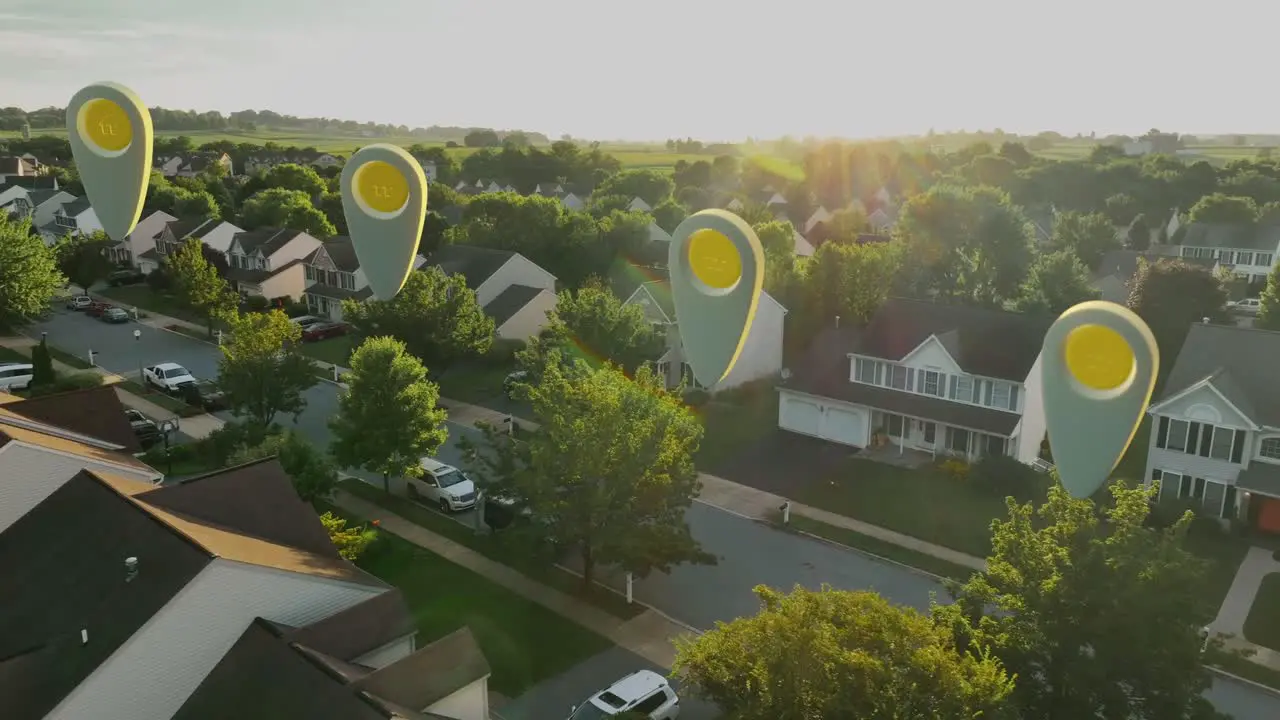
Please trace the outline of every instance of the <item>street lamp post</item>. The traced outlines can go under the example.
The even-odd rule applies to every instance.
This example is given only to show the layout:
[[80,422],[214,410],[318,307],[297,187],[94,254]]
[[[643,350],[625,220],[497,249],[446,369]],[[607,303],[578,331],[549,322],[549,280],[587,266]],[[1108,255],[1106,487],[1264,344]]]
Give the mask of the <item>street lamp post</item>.
[[[138,359],[139,375],[138,381],[141,386],[143,380],[143,375],[142,370],[143,364],[141,352],[139,351]],[[133,329],[133,336],[136,342],[136,347],[140,348],[141,333],[140,329]]]
[[161,434],[164,442],[164,449],[167,466],[166,476],[171,477],[173,472],[172,469],[172,463],[170,438],[171,434],[179,429],[179,422],[177,418],[172,418],[161,421],[159,428]]

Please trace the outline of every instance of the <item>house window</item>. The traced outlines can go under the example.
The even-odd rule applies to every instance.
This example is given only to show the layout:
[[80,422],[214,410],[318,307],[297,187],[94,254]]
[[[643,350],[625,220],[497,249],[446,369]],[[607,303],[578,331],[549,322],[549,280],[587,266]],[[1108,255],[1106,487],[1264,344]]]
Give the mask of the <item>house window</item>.
[[1227,461],[1230,461],[1234,444],[1234,440],[1235,436],[1238,431],[1231,429],[1215,427],[1212,435],[1210,456],[1215,459]]
[[1272,254],[1268,253],[1256,253],[1254,265],[1259,266],[1270,267],[1272,263]]
[[339,273],[339,277],[342,289],[351,290],[355,290],[355,285],[354,276],[350,273]]
[[1186,421],[1169,419],[1165,448],[1171,450],[1185,452],[1187,447],[1187,440],[1189,424]]
[[894,414],[886,414],[885,418],[886,432],[892,437],[904,437],[905,420],[903,416]]
[[1010,398],[1008,408],[1012,411],[1018,411],[1018,403],[1020,387],[1017,385],[1010,384]]
[[946,433],[946,446],[948,450],[963,454],[968,454],[970,435],[969,431],[960,428],[948,427]]
[[1001,382],[994,382],[989,384],[991,388],[987,404],[993,407],[1004,408],[1008,408],[1011,395],[1009,384]]
[[921,422],[924,438],[924,442],[931,445],[935,443],[936,437],[936,424],[932,422],[923,421]]
[[312,266],[304,266],[304,273],[306,280],[311,281],[315,281],[315,272]]
[[1235,255],[1234,251],[1224,250],[1219,252],[1219,263],[1230,265],[1235,264]]
[[876,362],[871,360],[860,358],[855,359],[855,377],[856,381],[869,384],[875,384],[876,374]]
[[1001,456],[1006,454],[1005,438],[994,435],[984,435],[985,443],[984,453],[988,456]]
[[1236,253],[1236,260],[1235,264],[1246,265],[1253,265],[1254,253],[1241,251]]
[[1195,257],[1195,248],[1183,247],[1181,250],[1181,257]]
[[908,368],[896,365],[891,367],[890,382],[890,386],[895,389],[904,390],[908,390]]
[[1153,473],[1154,479],[1159,480],[1161,488],[1160,493],[1162,494],[1167,491],[1172,491],[1177,493],[1176,497],[1181,497],[1181,491],[1182,475],[1157,469]]
[[927,395],[936,396],[940,396],[940,373],[930,370],[925,370],[923,373],[923,385],[922,392]]
[[974,389],[974,383],[972,378],[960,376],[952,376],[951,380],[950,395],[950,399],[968,402],[972,400]]
[[1205,495],[1206,487],[1206,479],[1197,477],[1193,479],[1191,495],[1193,498],[1203,500]]
[[1268,459],[1280,460],[1280,437],[1271,437],[1262,439],[1259,450],[1259,456]]

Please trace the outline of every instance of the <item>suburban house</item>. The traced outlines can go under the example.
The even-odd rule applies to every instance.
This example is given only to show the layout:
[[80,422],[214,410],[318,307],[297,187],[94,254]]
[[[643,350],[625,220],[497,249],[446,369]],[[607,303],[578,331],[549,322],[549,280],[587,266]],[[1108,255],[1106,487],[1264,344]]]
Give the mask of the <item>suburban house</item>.
[[668,387],[675,387],[684,379],[690,387],[698,387],[713,393],[732,388],[751,381],[780,375],[783,365],[783,337],[786,308],[765,291],[761,292],[754,321],[738,359],[730,373],[723,380],[709,387],[696,383],[684,355],[669,280],[661,279],[642,283],[626,296],[623,304],[638,305],[643,308],[646,316],[666,337],[667,350],[655,362],[656,369],[666,380]]
[[1275,533],[1280,532],[1280,389],[1274,379],[1274,359],[1280,356],[1280,332],[1197,323],[1192,326],[1159,396],[1150,403],[1151,428],[1145,479],[1149,483],[1159,483],[1159,502],[1184,504],[1209,517],[1227,519],[1238,518],[1259,529]]
[[1052,318],[974,307],[892,298],[883,304],[863,328],[837,322],[819,335],[794,373],[780,386],[779,427],[784,430],[858,448],[893,443],[900,453],[915,451],[974,460],[989,454],[1007,455],[1029,464],[1037,460],[1046,429],[1041,393],[1039,352]]
[[100,469],[74,470],[0,534],[0,567],[7,581],[0,586],[0,691],[7,718],[206,718],[247,717],[488,719],[487,664],[466,628],[419,649],[414,621],[401,593],[341,557],[312,508],[299,499],[274,457],[164,487]]
[[139,266],[135,259],[147,252],[154,250],[156,238],[164,229],[168,223],[175,222],[179,219],[162,211],[155,211],[138,222],[131,233],[123,241],[113,244],[108,250],[108,255],[114,262],[122,264],[126,263]]
[[[172,220],[162,223],[159,230],[153,234],[150,240],[144,240],[139,234],[137,242],[140,247],[149,243],[151,247],[135,255],[140,272],[149,274],[159,268],[167,256],[177,252],[189,238],[200,237],[203,232],[217,225],[218,221],[214,219],[189,218]],[[133,234],[137,235],[137,228]]]
[[234,176],[234,167],[232,159],[226,153],[208,152],[197,152],[185,155],[160,156],[153,160],[153,164],[158,171],[167,178],[180,177],[195,177],[209,169],[213,165],[221,165],[228,176]]
[[627,210],[632,211],[651,212],[652,208],[648,203],[638,196],[633,198],[627,207]]
[[[361,268],[350,237],[340,236],[327,241],[304,259],[304,276],[307,284],[303,297],[311,314],[340,322],[343,318],[342,311],[342,301],[349,298],[363,301],[373,297],[365,274]],[[420,268],[426,259],[416,255],[414,269]]]
[[245,230],[228,222],[224,221],[202,232],[201,239],[204,244],[226,256],[230,248],[232,241],[237,234],[245,232]]
[[270,299],[286,297],[294,301],[301,299],[307,287],[305,271],[306,258],[322,245],[321,241],[302,231],[266,227],[234,234],[228,250],[228,278],[243,296],[260,296]]
[[36,228],[47,244],[52,244],[62,237],[75,234],[87,234],[103,230],[101,223],[87,198],[75,198],[64,203],[54,208],[50,220]]
[[1177,248],[1177,254],[1184,259],[1216,260],[1216,266],[1224,267],[1240,278],[1253,284],[1264,283],[1280,252],[1280,225],[1266,224],[1253,224],[1245,225],[1214,223],[1190,223],[1179,228],[1175,235],[1171,237],[1169,245]]
[[583,210],[586,206],[585,202],[575,194],[570,192],[559,198],[564,207],[570,210],[578,211]]
[[7,183],[12,177],[27,177],[37,175],[37,168],[33,163],[22,157],[12,156],[0,157],[0,184]]
[[321,169],[339,167],[343,165],[345,161],[341,157],[326,153],[322,153],[312,160],[310,164]]
[[[1151,252],[1144,253],[1131,250],[1114,250],[1105,254],[1096,271],[1092,273],[1091,280],[1092,285],[1100,294],[1100,299],[1127,306],[1130,291],[1130,283],[1138,269],[1140,260],[1149,263],[1154,263],[1171,258]],[[1180,258],[1189,264],[1203,267],[1208,271],[1213,271],[1216,261],[1208,258],[1188,258]]]
[[434,162],[421,162],[420,165],[423,171],[425,178],[430,182],[436,182],[438,178],[438,168]]
[[33,208],[31,215],[32,226],[38,229],[53,223],[56,212],[66,204],[77,200],[76,196],[64,190],[54,189],[28,189],[28,195],[29,201]]
[[494,321],[496,337],[513,340],[526,340],[538,334],[548,323],[548,315],[556,305],[556,277],[519,253],[472,246],[452,244],[442,246],[427,259],[427,263],[438,267],[448,275],[461,274],[466,278],[467,286],[476,293],[478,303]]
[[[37,227],[52,220],[54,211],[64,203],[77,199],[72,194],[59,190],[56,176],[39,176],[33,177],[12,178],[9,182],[0,184],[0,209],[20,218],[32,218],[33,225]],[[46,178],[50,181],[46,183],[23,182],[23,180],[35,180]],[[45,206],[44,211],[38,213],[37,210],[41,205]],[[31,187],[31,185],[46,185],[49,187]]]

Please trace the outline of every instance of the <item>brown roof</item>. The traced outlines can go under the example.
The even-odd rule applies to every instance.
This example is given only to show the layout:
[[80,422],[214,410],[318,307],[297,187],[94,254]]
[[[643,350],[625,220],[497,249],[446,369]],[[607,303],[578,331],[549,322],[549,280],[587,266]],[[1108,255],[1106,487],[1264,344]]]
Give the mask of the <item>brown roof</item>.
[[26,399],[16,403],[8,403],[8,409],[32,420],[63,428],[121,446],[130,454],[142,451],[115,388],[109,385],[99,387],[70,391]]
[[354,659],[417,631],[414,620],[400,589],[393,589],[305,627],[285,630],[285,636],[288,640],[314,649],[319,652],[339,658]]
[[159,508],[238,531],[242,533],[335,559],[340,557],[323,526],[317,521],[314,509],[298,497],[288,476],[275,458],[271,457],[218,471],[173,485],[155,488],[137,498]]
[[11,424],[14,420],[28,424],[35,422],[10,410],[16,405],[10,404],[0,407],[0,447],[10,441],[22,442],[59,451],[156,475],[160,474],[153,468],[122,451],[115,451],[98,447],[67,437],[62,437],[56,434],[57,429],[44,426],[47,430],[20,426]]
[[352,684],[372,694],[408,708],[426,708],[469,684],[490,675],[490,668],[470,629],[463,627],[410,655],[371,673]]

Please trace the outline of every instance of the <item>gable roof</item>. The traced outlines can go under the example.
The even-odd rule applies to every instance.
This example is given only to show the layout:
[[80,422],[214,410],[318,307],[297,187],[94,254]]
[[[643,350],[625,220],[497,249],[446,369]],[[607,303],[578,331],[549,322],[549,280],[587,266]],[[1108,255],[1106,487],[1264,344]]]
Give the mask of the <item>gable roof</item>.
[[404,658],[377,670],[354,682],[354,686],[377,696],[410,708],[425,708],[443,699],[457,690],[490,674],[490,668],[469,628],[463,627]]
[[62,209],[65,214],[70,217],[76,217],[91,208],[91,202],[86,198],[78,198],[69,201],[63,205]]
[[394,641],[416,632],[415,620],[400,589],[392,589],[326,618],[301,628],[282,628],[285,639],[334,657],[354,659]]
[[211,230],[219,221],[212,219],[199,217],[179,219],[165,223],[165,225],[171,232],[175,239],[182,240],[202,229],[206,231]]
[[507,321],[527,305],[544,290],[543,289],[523,285],[513,284],[491,300],[483,309],[488,315],[494,319],[495,327],[500,327]]
[[44,448],[58,452],[134,470],[154,476],[161,475],[149,466],[117,448],[113,443],[86,436],[69,429],[60,428],[28,418],[14,411],[15,404],[8,404],[0,408],[0,448],[11,441]]
[[1191,223],[1180,228],[1171,244],[1184,246],[1252,250],[1275,253],[1280,247],[1280,225],[1262,224]]
[[428,259],[428,263],[439,267],[448,275],[461,274],[465,277],[469,288],[476,290],[499,270],[517,254],[511,251],[456,244],[440,246]]
[[1196,323],[1191,326],[1158,399],[1151,406],[1166,402],[1206,379],[1233,405],[1257,424],[1280,428],[1280,387],[1275,382],[1275,358],[1280,356],[1280,332],[1201,323]]
[[236,233],[233,238],[232,243],[239,243],[242,250],[247,256],[256,250],[260,251],[265,257],[269,257],[294,238],[307,233],[297,230],[265,227],[253,230]]
[[65,191],[57,189],[33,189],[28,192],[28,196],[33,206],[37,207],[45,203],[57,195]]
[[[0,563],[5,577],[0,589],[0,697],[5,698],[4,715],[20,718],[43,717],[179,592],[210,562],[210,555],[142,511],[98,475],[83,470],[0,534]],[[124,564],[127,557],[138,558],[137,575],[130,580]],[[82,630],[89,642],[82,643]]]
[[70,391],[35,397],[7,404],[6,409],[32,420],[63,428],[121,446],[129,453],[141,452],[141,447],[125,413],[125,408],[113,386],[106,385],[97,387]]
[[57,175],[47,174],[49,175],[35,175],[11,176],[5,179],[5,183],[9,185],[15,185],[30,189],[54,189],[57,185]]
[[937,337],[960,367],[967,373],[1018,382],[1024,381],[1039,355],[1045,335],[1053,319],[1046,316],[1017,313],[971,306],[939,303],[913,299],[889,298],[873,315],[848,352],[894,361],[901,360],[932,335]]
[[[337,236],[321,244],[325,253],[339,270],[353,273],[359,269],[359,263],[350,236]],[[320,251],[320,247],[306,258],[307,264],[314,264],[316,257]]]

